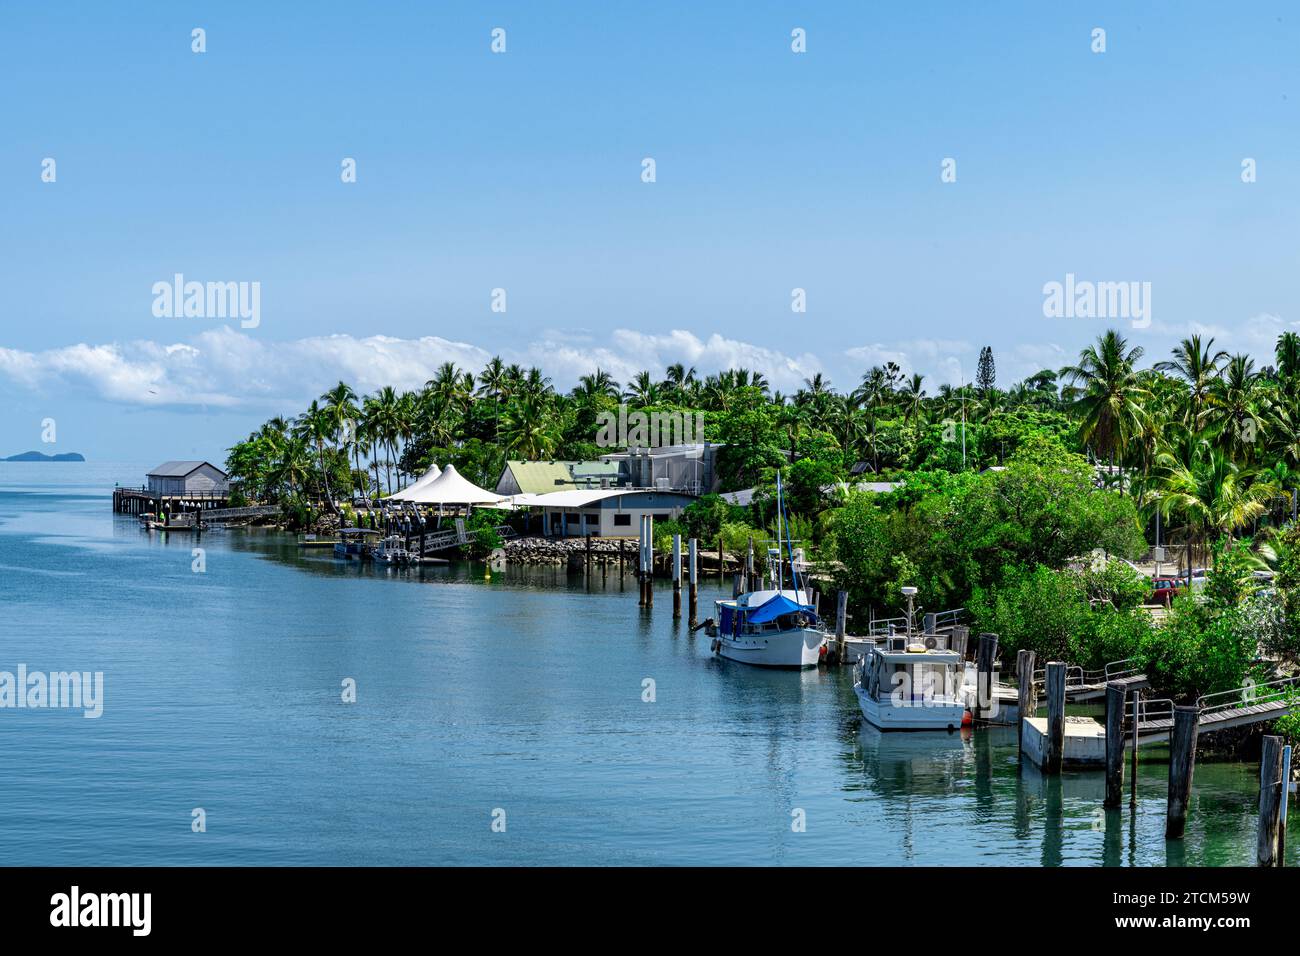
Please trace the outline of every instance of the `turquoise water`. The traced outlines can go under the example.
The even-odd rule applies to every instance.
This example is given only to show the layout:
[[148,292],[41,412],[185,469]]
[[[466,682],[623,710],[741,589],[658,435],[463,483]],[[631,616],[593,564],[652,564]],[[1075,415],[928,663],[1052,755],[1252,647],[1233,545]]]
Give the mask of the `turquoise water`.
[[[711,658],[707,639],[672,621],[670,593],[661,593],[651,614],[639,610],[633,581],[518,568],[486,579],[481,564],[394,571],[302,555],[286,537],[235,531],[204,534],[206,571],[194,573],[191,537],[143,533],[133,518],[112,516],[109,498],[114,481],[138,486],[141,465],[0,463],[0,670],[104,672],[103,716],[86,720],[78,710],[0,710],[0,864],[920,864],[1083,865],[1250,864],[1253,860],[1258,770],[1241,764],[1199,764],[1186,841],[1163,840],[1167,765],[1144,754],[1138,812],[1101,812],[1102,775],[1072,772],[1051,780],[1017,764],[1014,731],[999,729],[964,735],[880,735],[862,728],[847,671],[765,672]],[[341,683],[356,680],[356,703],[343,703]],[[195,807],[206,812],[206,833],[190,829]],[[717,595],[715,579],[703,587],[702,608]],[[654,680],[654,702],[642,701],[645,679]],[[504,811],[505,832],[493,832],[494,811]]]

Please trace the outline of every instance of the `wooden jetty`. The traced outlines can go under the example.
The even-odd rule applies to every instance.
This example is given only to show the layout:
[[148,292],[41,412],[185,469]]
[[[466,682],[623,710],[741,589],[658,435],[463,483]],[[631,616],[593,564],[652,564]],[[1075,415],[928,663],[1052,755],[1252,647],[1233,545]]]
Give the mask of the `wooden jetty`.
[[113,492],[112,505],[114,514],[173,514],[226,509],[230,508],[230,498],[227,492],[215,493],[192,492],[181,494],[159,494],[142,487],[138,489],[118,487]]
[[[1086,670],[1078,666],[1065,664],[1065,693],[1067,702],[1078,703],[1100,700],[1105,697],[1107,684],[1118,683],[1128,692],[1149,687],[1149,679],[1138,670],[1133,659],[1129,658],[1109,663],[1102,668],[1094,670]],[[1041,688],[1046,680],[1046,668],[1033,671],[1036,685]]]
[[[280,508],[276,505],[265,505],[231,508],[214,508],[201,511],[184,511],[164,512],[163,521],[153,521],[148,524],[151,529],[173,531],[202,531],[211,523],[273,516],[279,514]],[[145,515],[152,514],[146,511]]]
[[[1124,751],[1131,753],[1131,806],[1136,813],[1138,750],[1146,744],[1168,742],[1170,750],[1165,839],[1178,840],[1184,836],[1194,774],[1197,740],[1202,734],[1273,720],[1300,708],[1300,675],[1201,696],[1194,704],[1180,705],[1171,700],[1143,698],[1146,678],[1122,660],[1106,667],[1115,677],[1103,685],[1106,708],[1104,726],[1084,718],[1068,733],[1065,712],[1068,694],[1067,673],[1070,669],[1064,662],[1049,662],[1043,671],[1032,671],[1032,653],[1021,651],[1018,661],[1029,666],[1021,669],[1021,700],[1028,700],[1032,711],[1021,716],[1020,751],[1048,774],[1059,774],[1063,765],[1103,763],[1105,775],[1103,806],[1114,809],[1122,805]],[[1286,806],[1290,772],[1290,748],[1282,749],[1280,738],[1268,737],[1261,762],[1259,825],[1257,859],[1260,866],[1280,866],[1284,857]],[[1032,716],[1040,675],[1044,674],[1048,719]],[[1072,682],[1079,699],[1091,699],[1092,691],[1086,678]]]

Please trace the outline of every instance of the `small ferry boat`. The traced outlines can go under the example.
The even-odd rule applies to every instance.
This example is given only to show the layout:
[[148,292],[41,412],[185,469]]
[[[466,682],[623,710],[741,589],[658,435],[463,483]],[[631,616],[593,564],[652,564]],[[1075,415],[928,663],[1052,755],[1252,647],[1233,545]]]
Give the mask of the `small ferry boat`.
[[[786,586],[780,547],[768,548],[769,579],[764,587],[744,593],[733,599],[715,601],[717,616],[707,624],[707,632],[713,638],[712,651],[720,657],[752,665],[787,668],[803,668],[817,665],[826,651],[828,636],[805,589],[800,586],[798,563],[793,561],[794,553],[790,548],[792,588]],[[777,475],[779,536],[783,512],[781,481]],[[787,549],[791,545],[787,533]]]
[[917,589],[903,588],[909,606],[907,633],[887,636],[867,648],[854,669],[854,690],[865,719],[879,730],[958,730],[963,724],[967,714],[966,666],[960,654],[945,647],[937,635],[912,635],[912,601]]
[[383,539],[373,550],[372,557],[375,562],[394,565],[410,563],[415,556],[414,552],[408,551],[405,547],[405,539],[399,535],[391,535]]

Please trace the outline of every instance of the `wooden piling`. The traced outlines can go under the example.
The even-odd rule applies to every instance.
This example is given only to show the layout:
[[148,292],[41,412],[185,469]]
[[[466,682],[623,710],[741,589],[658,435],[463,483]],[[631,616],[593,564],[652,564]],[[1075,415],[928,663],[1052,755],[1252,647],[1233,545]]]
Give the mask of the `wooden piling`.
[[836,629],[836,648],[837,658],[840,663],[845,663],[847,659],[846,622],[847,613],[848,592],[840,589],[837,594]]
[[693,628],[697,622],[697,598],[698,576],[698,544],[696,539],[692,538],[688,542],[688,624]]
[[996,706],[995,699],[994,666],[997,654],[998,635],[991,633],[982,633],[979,638],[977,657],[977,675],[976,698],[972,713],[973,718],[979,720],[987,720],[992,718]]
[[1265,736],[1262,741],[1260,776],[1260,792],[1257,843],[1257,865],[1263,867],[1279,867],[1283,865],[1283,838],[1285,821],[1282,817],[1283,789],[1286,785],[1283,775],[1283,742],[1280,736]]
[[1131,730],[1130,792],[1130,805],[1135,811],[1138,805],[1137,794],[1139,755],[1139,728],[1140,706],[1140,690],[1135,689],[1132,693]]
[[672,541],[673,608],[673,618],[678,620],[681,616],[682,540],[680,534],[674,534]]
[[1035,715],[1036,705],[1033,681],[1036,656],[1035,651],[1022,649],[1017,652],[1018,705],[1019,717],[1017,724],[1018,744],[1022,745],[1024,720]]
[[1292,746],[1288,745],[1283,747],[1283,754],[1282,781],[1279,816],[1279,829],[1277,857],[1279,866],[1285,866],[1286,829],[1291,775],[1292,754],[1293,750]]
[[1106,685],[1105,738],[1105,794],[1103,806],[1109,808],[1117,808],[1122,805],[1123,789],[1123,762],[1125,742],[1123,728],[1123,721],[1125,705],[1125,693],[1123,685],[1109,681]]
[[965,626],[955,626],[952,630],[950,640],[950,648],[957,653],[961,661],[966,660],[969,638],[969,628]]
[[739,573],[733,573],[733,589],[732,599],[734,600],[738,598],[742,592],[741,577],[743,576]]
[[718,541],[718,572],[720,581],[725,578],[725,567],[723,559],[723,539],[721,534],[719,534]]
[[1166,839],[1182,839],[1184,834],[1195,760],[1199,708],[1193,705],[1180,705],[1175,708],[1174,725],[1170,746],[1169,783],[1167,807]]
[[639,529],[637,574],[639,601],[639,606],[644,607],[646,594],[644,569],[645,565],[645,539],[646,515],[640,517]]
[[1048,720],[1044,771],[1053,774],[1060,774],[1063,758],[1064,734],[1066,663],[1054,660],[1046,665],[1046,691],[1048,711]]
[[653,516],[646,516],[646,552],[645,605],[648,609],[653,607],[654,590],[653,586],[654,568],[654,520]]

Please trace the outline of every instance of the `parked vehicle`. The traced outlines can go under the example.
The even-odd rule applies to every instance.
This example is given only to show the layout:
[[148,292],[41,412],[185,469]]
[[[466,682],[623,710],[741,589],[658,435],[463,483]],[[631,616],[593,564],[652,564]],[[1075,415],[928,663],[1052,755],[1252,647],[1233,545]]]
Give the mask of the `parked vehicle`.
[[1186,578],[1160,577],[1152,579],[1152,590],[1145,603],[1162,605],[1167,607],[1171,604],[1174,597],[1187,591]]

